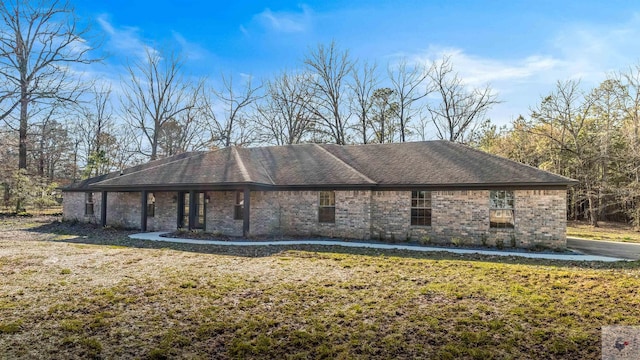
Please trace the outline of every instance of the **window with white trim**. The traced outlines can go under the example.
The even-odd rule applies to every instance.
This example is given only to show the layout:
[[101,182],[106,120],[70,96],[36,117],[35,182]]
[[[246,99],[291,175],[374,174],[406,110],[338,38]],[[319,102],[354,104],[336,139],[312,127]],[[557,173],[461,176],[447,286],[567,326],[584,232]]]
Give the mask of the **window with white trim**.
[[431,191],[412,191],[411,206],[411,226],[431,226],[431,217],[432,213],[431,204]]
[[514,201],[514,192],[507,190],[492,190],[490,193],[490,228],[503,229],[510,229],[514,228],[515,224]]
[[319,191],[319,202],[318,221],[321,223],[335,223],[335,191]]

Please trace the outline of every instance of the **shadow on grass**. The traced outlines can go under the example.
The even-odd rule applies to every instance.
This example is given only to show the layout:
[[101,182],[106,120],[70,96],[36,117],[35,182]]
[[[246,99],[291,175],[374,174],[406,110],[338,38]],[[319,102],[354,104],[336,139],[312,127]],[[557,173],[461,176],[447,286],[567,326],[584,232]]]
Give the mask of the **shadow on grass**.
[[137,229],[124,229],[109,227],[103,228],[99,225],[73,222],[64,222],[54,219],[24,230],[44,234],[57,234],[58,238],[54,237],[51,241],[79,244],[117,246],[146,249],[167,249],[197,253],[247,257],[266,257],[292,250],[313,252],[371,256],[395,257],[434,260],[449,260],[491,262],[507,264],[511,264],[598,269],[623,269],[640,268],[640,261],[597,262],[536,259],[514,256],[471,254],[459,254],[443,251],[428,252],[394,249],[381,249],[348,247],[329,245],[281,245],[245,246],[198,244],[190,244],[132,239],[127,236],[141,231]]

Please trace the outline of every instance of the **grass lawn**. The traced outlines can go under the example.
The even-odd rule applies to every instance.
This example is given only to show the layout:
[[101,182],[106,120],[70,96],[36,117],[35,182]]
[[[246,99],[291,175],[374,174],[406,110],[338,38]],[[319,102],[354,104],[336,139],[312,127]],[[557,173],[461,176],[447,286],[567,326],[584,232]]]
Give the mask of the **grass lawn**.
[[568,221],[567,226],[567,236],[572,237],[578,237],[588,239],[638,243],[640,243],[640,232],[636,231],[628,224],[612,222],[599,222],[599,227],[591,227],[587,221]]
[[[554,358],[563,359],[600,359],[600,328],[604,325],[640,325],[640,262],[629,262],[609,264],[547,261],[474,255],[347,249],[332,247],[265,247],[260,251],[241,248],[151,243],[126,239],[125,231],[82,232],[34,223],[22,225],[0,218],[0,358],[189,358],[266,358],[270,359],[349,358],[524,359]],[[21,226],[35,227],[32,231],[20,230]]]

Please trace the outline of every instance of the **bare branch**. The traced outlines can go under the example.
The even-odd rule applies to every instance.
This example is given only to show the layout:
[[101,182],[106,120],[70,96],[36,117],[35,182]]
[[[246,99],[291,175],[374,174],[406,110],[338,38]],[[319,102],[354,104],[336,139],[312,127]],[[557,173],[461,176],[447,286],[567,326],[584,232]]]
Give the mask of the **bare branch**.
[[0,89],[0,119],[7,121],[16,117],[13,113],[19,108],[19,169],[27,168],[27,131],[29,123],[29,107],[37,103],[46,103],[50,100],[75,103],[79,95],[85,88],[73,74],[69,65],[78,64],[86,64],[99,60],[90,58],[89,53],[92,49],[83,38],[87,33],[87,29],[79,29],[73,9],[68,2],[55,0],[48,1],[8,0],[0,3],[0,80],[4,84]]
[[444,57],[441,61],[435,62],[429,71],[429,75],[434,91],[439,94],[440,102],[434,105],[430,103],[428,110],[438,133],[437,136],[441,139],[445,139],[450,141],[463,142],[490,108],[499,102],[489,85],[483,88],[468,89],[453,68],[449,57]]

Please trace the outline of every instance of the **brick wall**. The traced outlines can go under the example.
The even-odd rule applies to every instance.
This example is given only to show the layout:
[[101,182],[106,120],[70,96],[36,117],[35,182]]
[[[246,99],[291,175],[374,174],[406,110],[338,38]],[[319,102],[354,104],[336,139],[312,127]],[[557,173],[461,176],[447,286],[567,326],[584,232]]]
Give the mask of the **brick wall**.
[[[107,225],[126,228],[139,229],[141,218],[141,192],[109,192],[107,195]],[[102,201],[101,192],[93,192],[94,208],[94,215],[85,215],[85,192],[65,192],[63,196],[63,219],[99,224],[101,219],[101,203]],[[155,216],[147,218],[147,229],[151,231],[175,230],[176,226],[176,205],[173,200],[175,193],[165,192],[154,193],[156,200]]]
[[290,228],[284,225],[286,219],[285,216],[292,216],[290,211],[285,215],[285,208],[282,203],[281,198],[286,196],[287,192],[273,191],[271,192],[259,191],[251,193],[251,206],[250,233],[255,235],[266,234],[277,236],[281,236],[292,232]]
[[371,236],[376,239],[393,240],[425,241],[444,244],[457,243],[472,245],[495,245],[500,242],[508,247],[515,243],[516,247],[530,247],[538,245],[564,248],[566,244],[566,190],[515,190],[515,229],[489,229],[489,190],[469,190],[467,191],[432,191],[432,226],[410,226],[411,191],[376,191],[372,193]]
[[[177,193],[173,192],[153,192],[155,199],[155,213],[153,217],[147,217],[147,229],[150,231],[172,231],[176,229],[177,225]],[[140,193],[132,193],[136,195],[137,206],[140,207],[141,205]],[[139,227],[140,218],[138,217],[137,221],[138,225],[135,227]]]
[[226,191],[224,192],[208,192],[206,193],[210,198],[209,202],[206,206],[206,231],[214,233],[219,233],[234,236],[241,236],[243,231],[243,220],[234,220],[235,191]]
[[[566,247],[566,190],[515,190],[515,229],[489,229],[489,190],[432,191],[432,226],[411,226],[411,191],[336,191],[335,223],[319,223],[318,217],[319,191],[255,191],[251,193],[250,235],[282,235],[321,236],[366,239],[370,238],[391,241],[426,241],[434,243],[459,243],[471,245],[495,245],[501,241],[506,248],[514,244],[519,247],[542,245],[550,247]],[[234,220],[235,191],[207,192],[210,200],[206,207],[206,231],[237,236],[242,235],[243,220]],[[140,192],[126,193],[108,193],[107,224],[130,228],[140,228]],[[148,220],[148,230],[153,231],[176,229],[177,204],[175,192],[154,192],[156,199],[156,215]],[[64,219],[98,223],[100,219],[100,193],[94,193],[94,216],[84,216],[85,194],[65,192],[63,202]]]
[[487,232],[489,229],[489,216],[490,192],[487,190],[480,190],[476,191],[432,191],[432,228],[430,236],[434,242],[441,243],[449,243],[454,239],[474,244],[481,244],[483,236],[488,236]]
[[403,241],[411,236],[410,219],[411,195],[411,191],[373,191],[371,197],[371,237],[380,240],[392,240]]
[[76,221],[98,223],[100,219],[100,204],[99,193],[94,193],[94,216],[85,216],[85,192],[64,192],[62,206],[63,204],[63,219],[67,221]]
[[560,245],[566,247],[566,191],[562,190],[521,190],[515,192],[516,220],[516,239],[519,247],[527,247],[534,246],[538,244],[552,247]]
[[[319,223],[318,217],[319,191],[252,191],[251,196],[251,202],[250,235],[265,235],[281,236],[285,235],[318,236],[338,237],[368,239],[370,234],[370,191],[336,191],[335,223]],[[208,193],[211,199],[207,207],[207,232],[217,232],[234,236],[242,235],[243,220],[234,220],[235,191],[227,192],[212,192]]]

